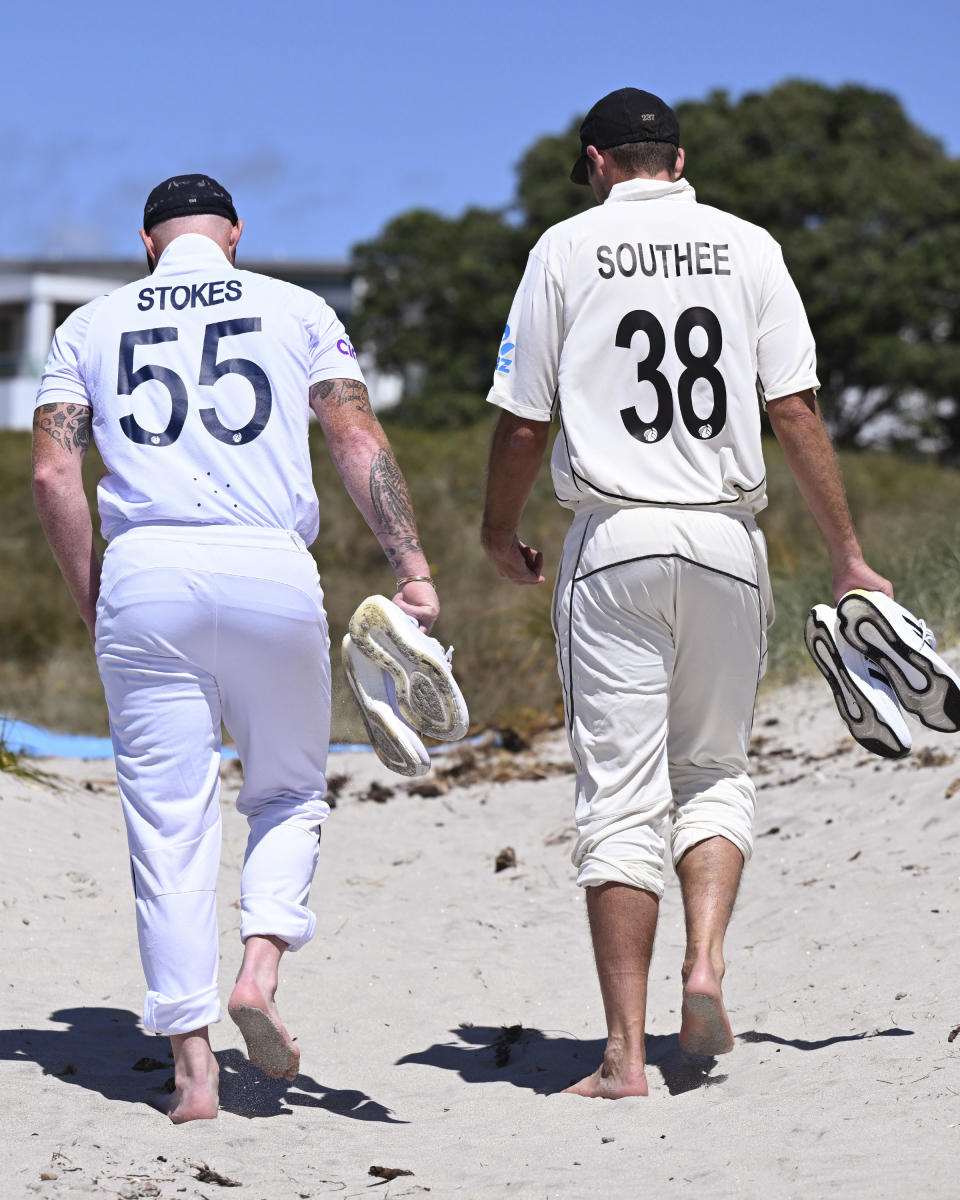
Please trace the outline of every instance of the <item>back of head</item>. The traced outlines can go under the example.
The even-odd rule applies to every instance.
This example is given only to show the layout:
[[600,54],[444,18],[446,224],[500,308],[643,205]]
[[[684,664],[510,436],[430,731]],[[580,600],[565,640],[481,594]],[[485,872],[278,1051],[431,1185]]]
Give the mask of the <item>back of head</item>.
[[156,226],[176,218],[183,218],[201,214],[214,215],[228,219],[231,225],[235,225],[238,219],[232,198],[225,188],[209,176],[201,174],[173,176],[158,185],[150,192],[144,207],[143,228],[149,235]]
[[151,270],[166,247],[176,238],[186,233],[198,233],[211,239],[232,258],[231,249],[239,236],[239,220],[230,193],[212,177],[201,174],[173,176],[154,187],[145,203],[141,236],[144,241]]
[[675,113],[664,101],[652,93],[631,87],[619,89],[602,98],[590,109],[580,127],[581,152],[570,174],[571,182],[588,185],[587,148],[592,145],[596,150],[609,151],[617,166],[628,176],[655,176],[665,171],[670,174],[675,168],[679,143],[679,124]]

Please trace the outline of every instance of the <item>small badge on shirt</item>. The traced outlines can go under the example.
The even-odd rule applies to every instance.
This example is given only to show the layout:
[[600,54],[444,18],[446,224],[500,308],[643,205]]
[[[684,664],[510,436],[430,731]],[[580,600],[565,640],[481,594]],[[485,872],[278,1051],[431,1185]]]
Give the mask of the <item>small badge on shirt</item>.
[[509,374],[512,364],[512,353],[515,347],[515,343],[510,340],[510,328],[508,324],[505,328],[499,351],[498,364],[496,370],[497,373]]

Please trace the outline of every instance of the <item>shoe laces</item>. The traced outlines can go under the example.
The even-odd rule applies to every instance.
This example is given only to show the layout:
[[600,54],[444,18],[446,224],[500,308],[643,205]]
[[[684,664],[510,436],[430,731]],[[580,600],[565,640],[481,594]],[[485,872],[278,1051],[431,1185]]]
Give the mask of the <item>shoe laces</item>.
[[[441,643],[436,639],[425,633],[424,635],[432,645],[436,646],[448,665],[452,667],[452,658],[455,646],[451,645],[444,652]],[[414,627],[420,631],[420,627],[415,617],[408,613],[404,612],[404,614]]]
[[936,646],[936,638],[933,632],[921,618],[917,618],[920,629],[920,635],[923,642],[933,650]]

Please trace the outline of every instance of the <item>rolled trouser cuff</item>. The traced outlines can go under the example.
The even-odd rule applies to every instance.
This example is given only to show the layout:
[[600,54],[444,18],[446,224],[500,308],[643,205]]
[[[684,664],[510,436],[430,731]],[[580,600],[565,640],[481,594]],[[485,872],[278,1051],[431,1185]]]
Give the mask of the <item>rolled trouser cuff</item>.
[[752,831],[756,800],[755,786],[747,774],[738,774],[717,780],[704,790],[678,803],[679,810],[671,833],[671,849],[674,863],[678,862],[686,852],[701,842],[715,836],[724,837],[740,850],[745,862],[749,861],[753,850],[753,836]]
[[242,915],[240,932],[242,941],[252,936],[273,936],[285,941],[290,952],[298,951],[312,939],[316,928],[317,917],[307,908],[279,897],[263,894],[242,895],[241,902]]
[[660,832],[664,812],[669,804],[669,796],[643,812],[626,812],[601,820],[583,822],[578,829],[579,836],[571,857],[578,870],[577,884],[584,887],[614,882],[648,891],[658,897],[662,896],[664,888],[663,866],[664,842]]
[[664,891],[664,879],[662,871],[652,867],[647,863],[634,860],[613,860],[597,854],[590,854],[585,857],[578,872],[577,885],[583,887],[599,886],[606,883],[617,883],[643,890],[661,899]]
[[158,992],[148,991],[145,997],[143,1011],[143,1026],[148,1033],[167,1035],[189,1033],[219,1021],[221,1017],[221,1010],[218,987],[213,985],[191,995],[177,999],[173,999]]

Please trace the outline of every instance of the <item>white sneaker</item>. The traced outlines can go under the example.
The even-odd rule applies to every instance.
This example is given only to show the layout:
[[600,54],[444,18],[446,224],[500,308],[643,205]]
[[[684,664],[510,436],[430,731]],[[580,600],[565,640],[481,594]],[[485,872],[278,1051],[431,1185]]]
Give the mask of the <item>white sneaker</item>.
[[912,740],[896,697],[884,672],[840,636],[837,612],[829,606],[821,604],[813,607],[807,617],[804,632],[805,641],[812,658],[831,688],[840,715],[857,742],[870,752],[889,758],[902,758],[910,752]]
[[876,591],[852,590],[842,597],[837,607],[842,637],[874,663],[882,667],[901,705],[928,727],[939,731],[952,732],[960,729],[960,679],[934,650],[936,643],[934,635],[920,619],[882,593]]
[[346,675],[371,742],[381,762],[392,771],[405,776],[419,776],[425,774],[431,766],[428,753],[418,735],[403,719],[398,710],[393,682],[389,674],[359,652],[348,633],[341,644],[341,656]]
[[439,642],[422,631],[415,620],[390,600],[379,594],[364,599],[352,616],[349,627],[354,646],[376,665],[389,673],[396,687],[396,701],[400,712],[408,723],[422,733],[443,741],[457,741],[466,734],[469,722],[467,707],[450,667],[452,648],[445,652]]

